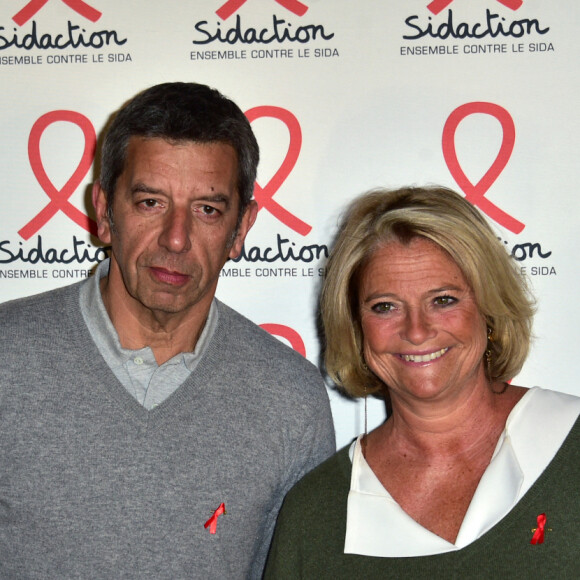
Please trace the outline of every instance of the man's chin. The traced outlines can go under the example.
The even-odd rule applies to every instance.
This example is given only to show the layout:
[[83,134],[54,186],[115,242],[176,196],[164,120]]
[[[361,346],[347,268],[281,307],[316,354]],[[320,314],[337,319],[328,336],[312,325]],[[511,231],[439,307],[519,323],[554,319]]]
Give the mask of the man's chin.
[[156,297],[157,298],[142,302],[143,306],[153,312],[165,313],[166,314],[177,314],[183,312],[185,312],[194,306],[195,302],[191,303],[190,302],[174,298],[173,300],[169,298],[163,299]]
[[[147,296],[142,296],[141,299],[136,298],[141,302],[142,306],[154,313],[170,315],[182,314],[184,315],[199,306],[205,295],[200,295],[184,294],[183,290],[175,289],[159,291],[152,292]],[[212,302],[210,297],[209,302]]]

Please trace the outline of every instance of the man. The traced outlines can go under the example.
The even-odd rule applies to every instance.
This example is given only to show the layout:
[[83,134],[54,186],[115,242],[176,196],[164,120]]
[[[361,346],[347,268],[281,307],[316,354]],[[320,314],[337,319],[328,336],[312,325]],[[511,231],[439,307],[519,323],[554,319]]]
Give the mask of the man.
[[82,283],[0,306],[0,578],[257,578],[261,575],[277,514],[284,495],[295,481],[335,450],[328,396],[317,370],[302,357],[214,298],[219,272],[227,260],[238,256],[258,211],[252,196],[259,151],[247,119],[236,105],[212,89],[198,84],[170,83],[149,88],[123,107],[112,123],[103,145],[101,179],[92,189],[100,239],[112,247],[110,260],[100,264],[94,277]]

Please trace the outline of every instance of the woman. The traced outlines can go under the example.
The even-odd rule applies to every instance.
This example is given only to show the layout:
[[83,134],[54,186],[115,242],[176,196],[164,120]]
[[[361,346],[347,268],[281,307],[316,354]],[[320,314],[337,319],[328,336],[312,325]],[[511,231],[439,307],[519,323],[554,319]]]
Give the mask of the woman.
[[578,577],[580,528],[579,491],[580,398],[537,388],[528,390],[508,383],[520,371],[529,349],[533,307],[520,274],[485,220],[468,201],[446,188],[409,188],[393,191],[376,191],[355,200],[346,216],[328,264],[321,307],[327,343],[326,362],[328,374],[352,396],[383,395],[391,411],[386,422],[334,456],[305,477],[289,494],[279,517],[266,574],[266,578],[415,578]]

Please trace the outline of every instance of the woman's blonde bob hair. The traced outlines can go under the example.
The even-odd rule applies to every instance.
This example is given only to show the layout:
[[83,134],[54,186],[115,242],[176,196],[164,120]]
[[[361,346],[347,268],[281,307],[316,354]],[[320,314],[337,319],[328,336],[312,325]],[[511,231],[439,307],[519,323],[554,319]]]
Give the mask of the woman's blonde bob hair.
[[521,369],[529,351],[534,302],[516,265],[484,218],[472,204],[450,189],[435,187],[411,187],[392,190],[374,190],[354,200],[345,214],[328,261],[321,299],[321,313],[325,336],[325,364],[328,375],[349,394],[356,397],[385,391],[386,385],[366,367],[363,357],[363,339],[359,314],[359,282],[363,271],[376,249],[392,241],[407,243],[414,238],[421,237],[430,240],[447,252],[459,267],[472,290],[478,307],[490,330],[493,339],[487,343],[491,353],[488,379],[496,381],[511,380]]

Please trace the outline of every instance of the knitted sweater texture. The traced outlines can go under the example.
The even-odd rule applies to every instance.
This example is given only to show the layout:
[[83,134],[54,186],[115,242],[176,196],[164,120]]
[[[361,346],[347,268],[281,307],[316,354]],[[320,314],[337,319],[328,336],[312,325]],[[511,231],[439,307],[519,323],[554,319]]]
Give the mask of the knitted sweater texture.
[[[396,558],[371,557],[344,553],[347,503],[352,468],[347,446],[308,475],[288,494],[279,517],[266,571],[265,578],[278,580],[301,579],[333,580],[414,579],[527,579],[535,578],[580,579],[580,494],[577,487],[580,477],[580,418],[555,457],[540,477],[506,517],[476,541],[460,550],[431,556]],[[537,515],[546,513],[547,519],[544,544],[531,545],[532,529],[537,527]],[[542,426],[537,426],[540,438]]]
[[[79,309],[78,284],[0,306],[0,579],[113,578],[213,578],[260,578],[277,514],[284,495],[301,476],[330,455],[335,445],[327,394],[317,369],[302,357],[220,302],[218,327],[198,368],[165,402],[149,412],[137,403],[115,378],[90,337]],[[218,517],[214,535],[204,525],[223,501],[227,513]]]

